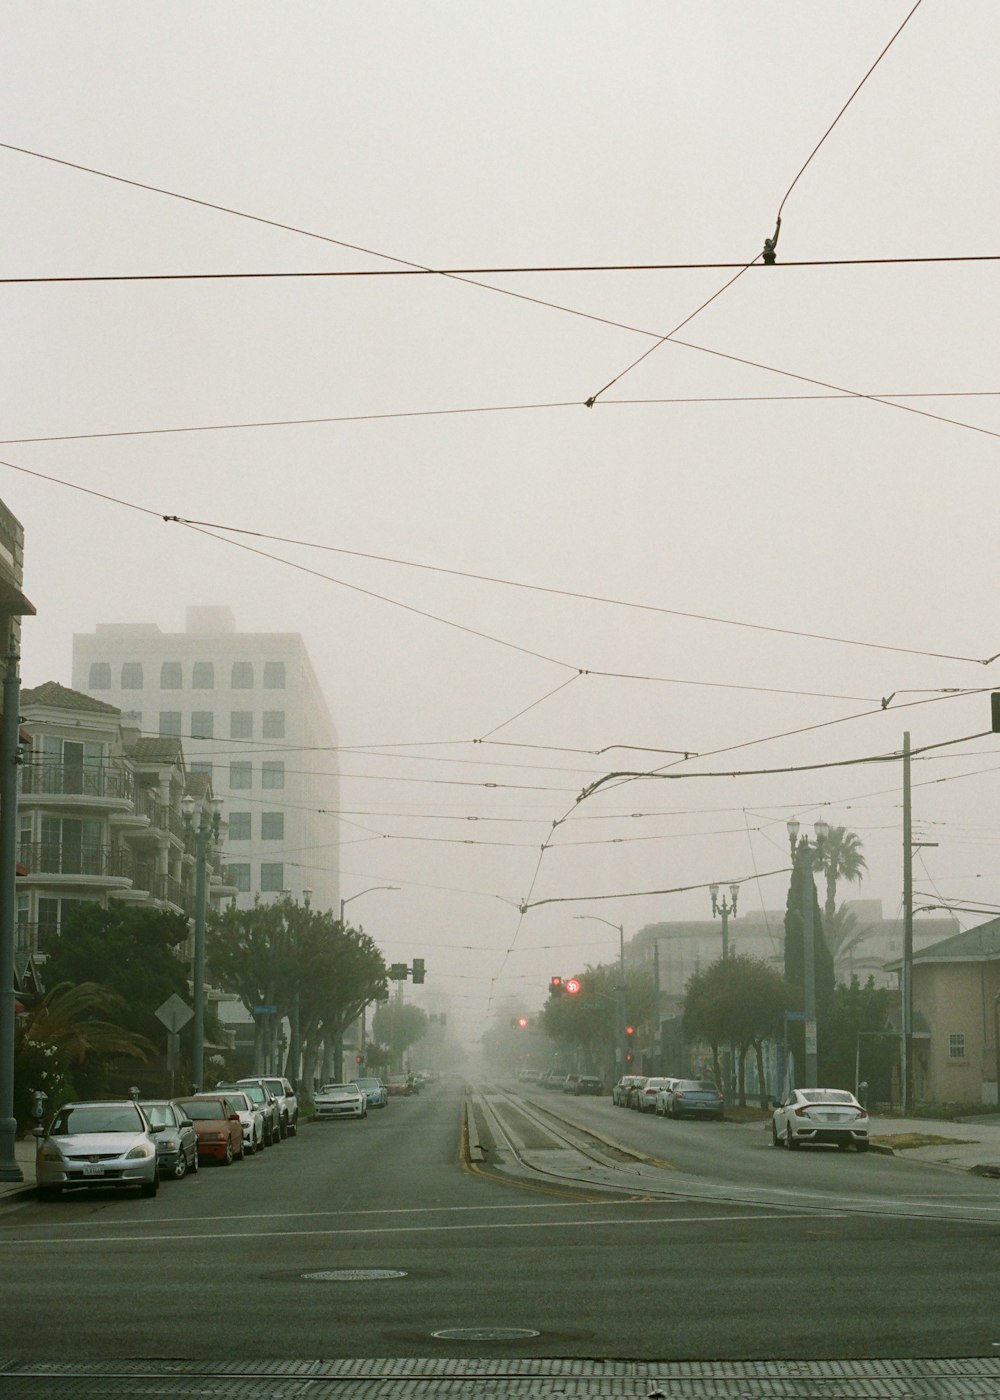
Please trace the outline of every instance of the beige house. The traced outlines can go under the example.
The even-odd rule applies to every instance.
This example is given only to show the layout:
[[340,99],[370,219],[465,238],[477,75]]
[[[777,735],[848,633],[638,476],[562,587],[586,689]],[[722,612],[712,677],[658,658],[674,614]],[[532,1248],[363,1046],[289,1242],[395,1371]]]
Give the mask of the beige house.
[[[1000,1039],[1000,917],[915,951],[913,962],[913,1003],[915,1028],[925,1019],[930,1035],[914,1038],[914,1090],[917,1101],[940,1103],[998,1103],[998,1043]],[[901,975],[901,962],[894,962],[891,967]]]

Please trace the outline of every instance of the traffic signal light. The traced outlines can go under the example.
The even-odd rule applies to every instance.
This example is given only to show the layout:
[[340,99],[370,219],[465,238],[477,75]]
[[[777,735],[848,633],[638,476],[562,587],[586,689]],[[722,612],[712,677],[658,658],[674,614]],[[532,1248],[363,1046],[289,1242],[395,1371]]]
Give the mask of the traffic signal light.
[[994,733],[1000,733],[1000,691],[995,691],[991,693],[991,731]]
[[563,984],[561,976],[551,976],[550,981],[549,992],[551,996],[558,996],[563,994]]
[[524,1016],[520,1016],[517,1020],[517,1027],[520,1029],[524,1029],[528,1027],[529,1023],[528,1018]]
[[405,963],[395,963],[390,966],[388,973],[389,980],[405,981],[407,974],[407,968]]
[[581,984],[579,980],[575,978],[570,978],[565,981],[564,986],[565,992],[570,995],[577,995],[581,990]]
[[414,958],[412,964],[412,982],[415,984],[422,984],[425,979],[425,963],[424,959]]
[[635,1033],[635,1029],[633,1025],[627,1025],[625,1029],[626,1039],[626,1049],[625,1060],[629,1065],[633,1060],[633,1045]]

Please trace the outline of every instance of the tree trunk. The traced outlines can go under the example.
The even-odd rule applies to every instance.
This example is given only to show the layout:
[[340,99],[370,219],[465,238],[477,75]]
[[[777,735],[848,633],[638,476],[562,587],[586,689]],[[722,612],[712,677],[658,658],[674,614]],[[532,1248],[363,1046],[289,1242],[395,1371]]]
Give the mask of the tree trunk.
[[763,1042],[759,1040],[754,1043],[760,1092],[760,1107],[765,1110],[769,1107],[769,1100],[770,1096],[765,1078],[763,1051]]

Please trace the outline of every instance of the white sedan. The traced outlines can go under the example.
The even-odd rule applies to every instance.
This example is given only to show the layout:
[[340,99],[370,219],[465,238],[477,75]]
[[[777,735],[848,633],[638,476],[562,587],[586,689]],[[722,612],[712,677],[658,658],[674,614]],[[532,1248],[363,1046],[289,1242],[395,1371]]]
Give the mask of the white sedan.
[[322,1086],[314,1095],[314,1118],[318,1120],[340,1118],[365,1118],[369,1109],[365,1093],[355,1081],[347,1083],[333,1083]]
[[829,1143],[843,1150],[853,1145],[858,1152],[868,1151],[870,1121],[866,1110],[849,1091],[825,1088],[802,1088],[788,1092],[773,1113],[771,1128],[773,1146],[783,1145],[790,1150],[796,1150],[804,1143]]

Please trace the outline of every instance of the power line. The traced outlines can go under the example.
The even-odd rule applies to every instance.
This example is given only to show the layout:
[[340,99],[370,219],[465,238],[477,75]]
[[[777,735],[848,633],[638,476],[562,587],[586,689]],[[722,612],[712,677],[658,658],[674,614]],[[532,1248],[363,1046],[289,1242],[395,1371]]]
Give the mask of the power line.
[[[0,277],[0,285],[24,285],[112,283],[338,279],[367,279],[447,276],[544,274],[719,270],[761,268],[761,264],[732,262],[572,264],[452,267],[435,268],[412,266],[384,269],[363,269],[172,273],[53,274],[34,276]],[[782,269],[801,268],[933,265],[991,262],[1000,260],[1000,253],[785,260],[779,265]]]
[[[86,433],[51,434],[0,439],[0,445],[14,445],[253,430],[257,429],[403,420],[417,418],[513,413],[560,409],[577,409],[584,406],[578,399],[510,404],[478,405],[449,408],[287,418],[102,431]],[[1000,396],[999,390],[956,390],[907,392],[889,391],[863,393],[842,389],[824,393],[733,395],[706,395],[603,400],[594,406],[601,408],[648,406],[855,401],[862,399],[876,401],[913,399],[994,398]],[[679,341],[675,343],[788,377],[802,378],[806,383],[818,383],[783,370],[730,356],[722,352]],[[955,420],[944,420],[960,426],[975,427]]]

